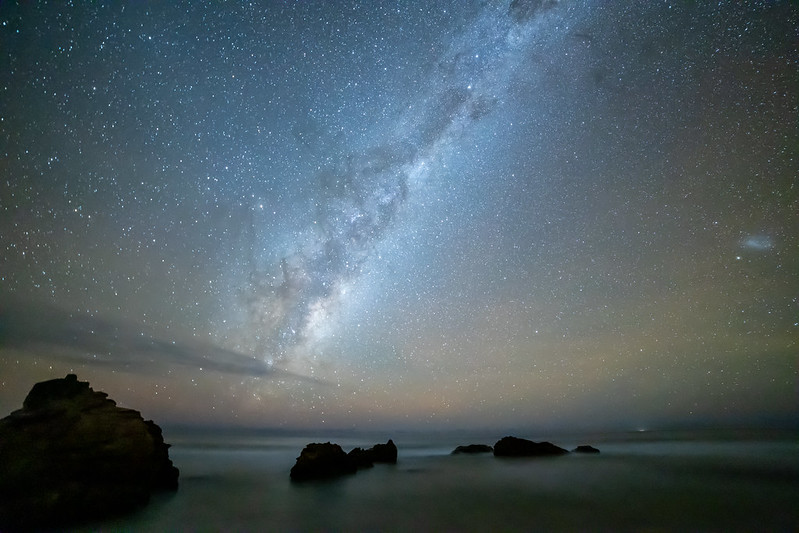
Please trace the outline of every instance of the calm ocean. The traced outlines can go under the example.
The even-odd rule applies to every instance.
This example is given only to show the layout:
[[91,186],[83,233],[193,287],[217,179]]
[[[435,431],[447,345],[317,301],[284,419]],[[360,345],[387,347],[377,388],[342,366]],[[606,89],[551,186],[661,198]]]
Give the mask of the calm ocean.
[[[487,437],[394,435],[355,438],[265,436],[176,439],[169,455],[180,469],[180,488],[176,494],[156,498],[138,514],[85,529],[111,531],[546,531],[558,530],[575,531],[799,531],[799,441],[796,434],[694,433],[639,433],[556,439],[517,434],[535,440],[548,440],[569,449],[579,444],[594,444],[602,454],[530,459],[497,459],[491,455],[469,456],[448,455],[455,446],[474,442],[491,444],[503,435]],[[289,481],[289,470],[306,442],[338,442],[346,450],[385,441],[391,436],[399,448],[398,465],[381,465],[332,481],[297,484]]]

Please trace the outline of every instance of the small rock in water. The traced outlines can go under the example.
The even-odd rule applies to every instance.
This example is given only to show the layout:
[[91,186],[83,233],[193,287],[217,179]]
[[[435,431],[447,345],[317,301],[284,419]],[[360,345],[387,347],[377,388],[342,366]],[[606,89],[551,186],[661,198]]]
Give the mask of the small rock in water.
[[506,436],[499,440],[494,447],[494,455],[498,457],[525,457],[548,456],[554,456],[568,454],[568,451],[548,442],[537,443],[529,440],[510,436]]
[[464,445],[458,446],[450,453],[454,455],[457,454],[472,454],[489,453],[493,452],[493,448],[491,446],[482,444],[472,444],[468,445]]
[[600,453],[599,449],[589,445],[579,445],[578,447],[573,450],[571,450],[575,453],[596,454]]

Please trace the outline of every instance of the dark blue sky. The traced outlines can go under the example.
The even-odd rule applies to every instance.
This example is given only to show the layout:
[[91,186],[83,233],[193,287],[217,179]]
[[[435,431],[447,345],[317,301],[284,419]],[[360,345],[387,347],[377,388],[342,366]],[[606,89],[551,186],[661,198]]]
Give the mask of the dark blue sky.
[[18,407],[33,382],[74,372],[117,400],[159,421],[263,426],[397,426],[540,425],[638,427],[677,424],[795,421],[799,327],[799,199],[798,10],[792,2],[702,3],[513,0],[509,2],[258,2],[230,5],[183,3],[1,3],[0,25],[0,406],[5,413]]

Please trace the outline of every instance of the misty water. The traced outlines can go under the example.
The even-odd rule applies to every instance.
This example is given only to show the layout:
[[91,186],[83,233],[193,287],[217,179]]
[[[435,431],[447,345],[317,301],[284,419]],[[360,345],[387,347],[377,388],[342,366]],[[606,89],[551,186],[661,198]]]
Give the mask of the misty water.
[[[799,525],[799,441],[795,434],[709,433],[645,433],[544,438],[569,449],[579,444],[594,444],[602,450],[600,455],[572,455],[549,458],[501,459],[488,454],[469,456],[449,454],[455,446],[474,442],[491,444],[500,437],[453,435],[320,436],[192,436],[177,439],[169,455],[181,470],[179,490],[174,494],[155,497],[142,511],[125,518],[99,524],[89,529],[142,531],[458,531],[604,530],[795,531]],[[329,481],[294,483],[289,480],[289,469],[306,443],[332,441],[346,449],[383,442],[392,436],[399,449],[398,463],[361,470],[357,474]]]

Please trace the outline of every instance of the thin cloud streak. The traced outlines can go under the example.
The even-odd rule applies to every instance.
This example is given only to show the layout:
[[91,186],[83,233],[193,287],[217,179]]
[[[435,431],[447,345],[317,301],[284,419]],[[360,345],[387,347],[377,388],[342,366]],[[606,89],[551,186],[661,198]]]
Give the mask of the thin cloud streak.
[[174,365],[206,371],[255,377],[282,378],[324,384],[320,380],[276,368],[255,357],[207,343],[167,340],[157,337],[138,324],[102,318],[86,314],[71,313],[45,303],[18,301],[6,294],[0,307],[0,347],[32,352],[75,363],[111,368],[131,373],[146,374],[161,368]]

